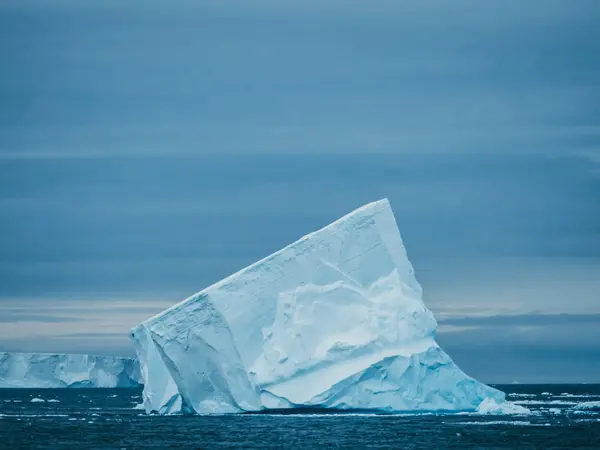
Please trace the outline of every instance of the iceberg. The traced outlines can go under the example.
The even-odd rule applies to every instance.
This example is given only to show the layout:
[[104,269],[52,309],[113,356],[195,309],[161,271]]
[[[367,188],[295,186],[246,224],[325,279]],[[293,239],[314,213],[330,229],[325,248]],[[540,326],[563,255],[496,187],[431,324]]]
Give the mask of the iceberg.
[[149,413],[232,413],[297,408],[399,412],[440,412],[475,411],[484,400],[501,404],[506,401],[504,393],[481,383],[463,373],[434,340],[437,322],[422,300],[422,289],[416,279],[388,200],[384,199],[366,205],[188,298],[133,328],[131,334],[139,358],[144,387],[144,408]]
[[131,358],[75,354],[52,354],[0,352],[0,388],[106,388],[137,387],[142,385],[138,361]]

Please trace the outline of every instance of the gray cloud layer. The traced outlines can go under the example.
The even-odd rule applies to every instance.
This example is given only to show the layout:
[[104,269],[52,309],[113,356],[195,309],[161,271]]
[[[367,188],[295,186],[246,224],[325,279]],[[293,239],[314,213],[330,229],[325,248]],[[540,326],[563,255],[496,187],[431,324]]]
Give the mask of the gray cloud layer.
[[600,53],[597,1],[545,2],[544,9],[534,2],[507,1],[493,6],[471,1],[436,2],[428,6],[380,2],[375,6],[360,2],[320,5],[316,3],[283,5],[268,3],[225,6],[205,1],[202,6],[145,4],[141,7],[89,7],[69,2],[62,8],[46,4],[7,7],[0,21],[4,67],[0,91],[2,96],[0,153],[7,155],[201,154],[310,153],[433,152],[569,153],[597,148],[600,92],[597,79],[600,63],[593,55]]

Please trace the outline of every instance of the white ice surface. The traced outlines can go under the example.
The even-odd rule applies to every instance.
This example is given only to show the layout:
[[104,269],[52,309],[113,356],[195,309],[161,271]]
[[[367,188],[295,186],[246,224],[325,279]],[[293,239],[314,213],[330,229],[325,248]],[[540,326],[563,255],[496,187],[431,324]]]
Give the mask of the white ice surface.
[[154,411],[164,414],[169,414],[181,411],[181,396],[170,373],[159,354],[155,344],[150,338],[144,326],[138,326],[135,333],[138,344],[136,347],[138,355],[140,375],[145,384],[143,399],[143,404],[146,411]]
[[[137,326],[132,331],[145,382],[144,403],[147,412],[171,413],[175,412],[220,413],[299,407],[395,411],[475,411],[485,398],[504,403],[504,394],[465,375],[437,345],[434,339],[437,323],[422,301],[422,290],[416,279],[388,201],[382,200],[364,206],[323,228],[217,283]],[[171,403],[175,395],[182,400],[175,406]]]
[[490,398],[487,398],[478,406],[477,411],[480,414],[488,414],[499,415],[508,414],[521,415],[525,415],[532,414],[530,410],[524,407],[511,402],[500,402],[500,403],[495,400]]
[[73,354],[45,354],[0,352],[0,388],[51,388],[74,387],[99,387],[106,388],[139,386],[141,381],[138,362],[134,359],[109,356],[104,356]]

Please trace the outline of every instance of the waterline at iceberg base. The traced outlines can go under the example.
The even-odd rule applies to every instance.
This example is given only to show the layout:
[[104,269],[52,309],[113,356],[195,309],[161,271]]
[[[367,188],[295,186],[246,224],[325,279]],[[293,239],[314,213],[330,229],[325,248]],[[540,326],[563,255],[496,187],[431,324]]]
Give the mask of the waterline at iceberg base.
[[416,279],[388,200],[384,199],[364,206],[321,229],[305,236],[292,244],[224,279],[140,324],[132,330],[144,385],[144,408],[149,413],[231,413],[300,408],[394,412],[443,412],[476,411],[483,401],[499,408],[505,403],[504,393],[479,382],[463,373],[434,340],[437,323],[422,301],[422,290]]

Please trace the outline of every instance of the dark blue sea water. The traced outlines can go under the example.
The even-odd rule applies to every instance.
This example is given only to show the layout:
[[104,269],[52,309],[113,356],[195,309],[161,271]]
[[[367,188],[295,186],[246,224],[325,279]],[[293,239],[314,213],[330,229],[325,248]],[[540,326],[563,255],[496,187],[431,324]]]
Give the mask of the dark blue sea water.
[[443,415],[305,414],[261,414],[222,416],[179,416],[171,417],[149,416],[135,407],[141,400],[141,389],[0,389],[0,448],[14,449],[25,448],[82,448],[87,449],[120,448],[250,448],[255,449],[276,448],[513,448],[600,449],[600,385],[510,385],[498,387],[508,393],[508,398],[530,409],[530,415],[483,416],[475,414]]

